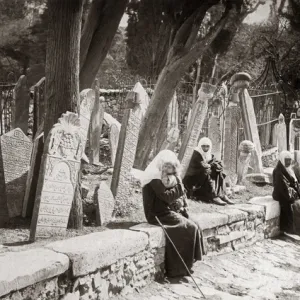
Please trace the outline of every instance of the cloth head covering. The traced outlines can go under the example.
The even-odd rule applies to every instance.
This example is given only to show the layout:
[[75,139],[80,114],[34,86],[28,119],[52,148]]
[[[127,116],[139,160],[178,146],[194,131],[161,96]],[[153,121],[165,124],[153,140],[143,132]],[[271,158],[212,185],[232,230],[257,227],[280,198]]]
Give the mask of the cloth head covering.
[[149,183],[154,179],[161,179],[162,177],[162,171],[164,164],[169,163],[174,166],[175,172],[176,174],[180,174],[180,168],[181,166],[179,161],[177,158],[176,154],[170,150],[161,150],[148,166],[140,177],[141,177],[140,180],[142,187],[148,184]]
[[[207,162],[211,160],[212,158],[212,152],[211,154],[212,148],[212,143],[210,139],[206,137],[202,137],[199,142],[197,147],[194,149],[200,153],[204,161]],[[203,145],[205,145],[209,146],[209,148],[207,152],[204,152],[202,148]]]
[[285,159],[288,158],[293,159],[293,157],[291,153],[292,152],[286,151],[281,151],[279,155],[279,159],[281,163],[286,169],[289,174],[296,180],[297,180],[295,174],[293,170],[292,165],[291,165],[288,167],[285,166]]

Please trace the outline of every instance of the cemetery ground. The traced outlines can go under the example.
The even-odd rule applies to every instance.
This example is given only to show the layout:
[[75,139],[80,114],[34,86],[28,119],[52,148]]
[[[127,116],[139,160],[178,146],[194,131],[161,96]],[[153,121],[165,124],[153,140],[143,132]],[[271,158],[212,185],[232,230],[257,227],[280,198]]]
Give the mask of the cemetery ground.
[[[207,299],[216,300],[271,300],[275,299],[284,300],[300,300],[300,288],[299,290],[300,278],[299,270],[300,264],[300,245],[288,240],[278,238],[273,240],[271,239],[258,242],[250,247],[241,249],[230,253],[217,256],[208,257],[204,257],[204,260],[195,264],[193,276]],[[191,278],[185,277],[180,279],[167,279],[162,282],[154,282],[146,287],[131,294],[118,296],[111,300],[175,300],[184,299],[189,300],[202,299]]]

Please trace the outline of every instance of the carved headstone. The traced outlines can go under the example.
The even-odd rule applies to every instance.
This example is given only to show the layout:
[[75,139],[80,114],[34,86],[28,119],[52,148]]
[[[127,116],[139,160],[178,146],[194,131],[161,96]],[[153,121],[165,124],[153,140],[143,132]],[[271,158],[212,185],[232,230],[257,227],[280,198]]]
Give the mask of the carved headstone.
[[36,197],[36,193],[39,175],[42,158],[43,149],[44,145],[44,134],[40,132],[42,128],[37,132],[37,137],[34,138],[30,166],[27,178],[25,195],[24,198],[22,213],[22,217],[32,217],[33,210],[34,206],[34,201]]
[[30,99],[29,90],[27,84],[27,80],[25,75],[22,75],[19,79],[13,91],[14,104],[14,108],[12,112],[12,128],[20,128],[26,135],[28,129],[29,109]]
[[202,83],[201,87],[198,93],[198,99],[193,108],[192,112],[186,133],[185,133],[178,157],[181,162],[182,166],[182,177],[184,177],[190,161],[194,149],[197,145],[204,121],[206,117],[208,109],[208,100],[212,98],[213,94],[216,89],[216,86],[206,83]]
[[108,185],[104,182],[100,182],[99,188],[98,189],[96,193],[96,200],[95,198],[96,204],[96,222],[97,226],[101,226],[110,222],[111,220],[114,208],[115,201],[112,193]]
[[0,161],[0,180],[1,192],[0,196],[1,208],[6,204],[9,217],[13,217],[20,216],[22,212],[23,201],[26,187],[26,183],[30,162],[32,147],[32,143],[28,137],[23,132],[20,128],[17,128],[1,136],[0,143],[1,148],[0,151],[1,156]]
[[124,115],[121,128],[116,156],[112,180],[111,187],[112,192],[115,197],[116,203],[126,201],[130,195],[130,191],[129,182],[131,175],[130,175],[134,162],[139,132],[143,115],[142,109],[140,105],[141,101],[140,102],[139,96],[144,90],[140,84],[136,84],[132,91],[128,93],[126,100],[127,102],[127,108]]
[[278,124],[276,124],[276,144],[278,148],[278,153],[287,150],[287,130],[284,115],[282,114],[280,114],[278,120]]
[[110,127],[109,136],[109,140],[111,155],[111,160],[113,166],[115,162],[115,161],[118,144],[120,131],[117,125],[116,124],[112,124]]
[[246,177],[250,164],[251,154],[253,152],[254,148],[254,144],[250,141],[244,140],[246,141],[241,142],[240,146],[239,147],[239,158],[238,162],[237,181],[237,185],[242,184],[242,183]]
[[62,235],[66,232],[69,216],[77,181],[78,173],[80,169],[80,161],[84,152],[84,144],[86,137],[82,136],[80,121],[77,114],[68,112],[63,115],[53,127],[50,132],[45,143],[44,152],[42,159],[42,164],[38,184],[34,209],[31,225],[30,236],[30,240],[34,241],[36,237],[42,237],[54,235]]
[[[300,119],[291,119],[290,123],[289,134],[289,150],[290,152],[294,152],[296,150],[300,150]],[[278,144],[279,142],[279,136],[278,138]],[[282,141],[281,140],[283,146],[283,139]],[[284,128],[284,126],[281,127]],[[278,125],[279,127],[279,124]],[[283,129],[282,130],[283,132]]]
[[90,126],[89,137],[89,146],[90,150],[89,157],[90,163],[97,165],[99,165],[100,145],[101,134],[103,121],[104,117],[104,110],[103,106],[100,101],[99,94],[98,90],[96,90],[95,95],[95,101],[93,109],[91,116]]
[[208,136],[212,142],[212,152],[219,161],[221,158],[222,140],[222,136],[221,131],[220,120],[218,116],[213,115],[209,118],[208,123]]

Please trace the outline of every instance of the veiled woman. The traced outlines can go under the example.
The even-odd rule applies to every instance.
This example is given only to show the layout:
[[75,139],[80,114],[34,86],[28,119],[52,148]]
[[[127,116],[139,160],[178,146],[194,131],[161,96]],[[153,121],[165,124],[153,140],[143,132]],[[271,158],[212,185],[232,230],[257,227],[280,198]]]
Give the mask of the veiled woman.
[[294,171],[292,167],[292,162],[293,158],[291,153],[288,151],[282,151],[279,156],[279,160],[273,172],[273,184],[274,188],[273,193],[273,199],[279,201],[281,210],[280,217],[280,225],[281,231],[288,233],[300,233],[300,201],[298,200],[300,195],[299,184]]
[[[201,238],[201,233],[197,225],[192,221],[183,216],[179,213],[172,211],[170,206],[184,194],[184,188],[178,175],[179,173],[180,164],[175,154],[169,150],[163,150],[157,155],[145,170],[141,179],[143,198],[144,210],[147,221],[151,224],[158,225],[156,217],[160,220],[184,261],[190,271],[195,260],[202,260],[203,248],[203,242]],[[167,238],[166,243],[166,259],[165,264],[167,276],[171,277],[184,276],[189,275],[169,240]],[[167,188],[164,183],[166,175],[174,174],[177,182],[173,187]]]
[[225,189],[225,181],[224,183],[225,175],[223,172],[223,167],[221,162],[217,160],[213,154],[211,153],[212,149],[212,143],[210,139],[206,137],[200,139],[198,146],[194,150],[190,163],[185,176],[183,182],[188,191],[188,197],[192,198],[206,202],[214,203],[220,205],[233,204],[230,199],[226,196]]

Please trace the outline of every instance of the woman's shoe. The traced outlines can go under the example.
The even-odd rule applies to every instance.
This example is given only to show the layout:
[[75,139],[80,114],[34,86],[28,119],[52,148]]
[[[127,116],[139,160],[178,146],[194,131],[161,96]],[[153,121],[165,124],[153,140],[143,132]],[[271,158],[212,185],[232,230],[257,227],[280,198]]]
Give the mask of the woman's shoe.
[[215,197],[214,199],[213,197],[212,203],[222,206],[225,206],[226,204],[226,202],[222,201],[221,198],[217,197]]
[[228,204],[232,205],[236,204],[227,197],[229,196],[224,195],[226,196],[222,197],[222,200]]

